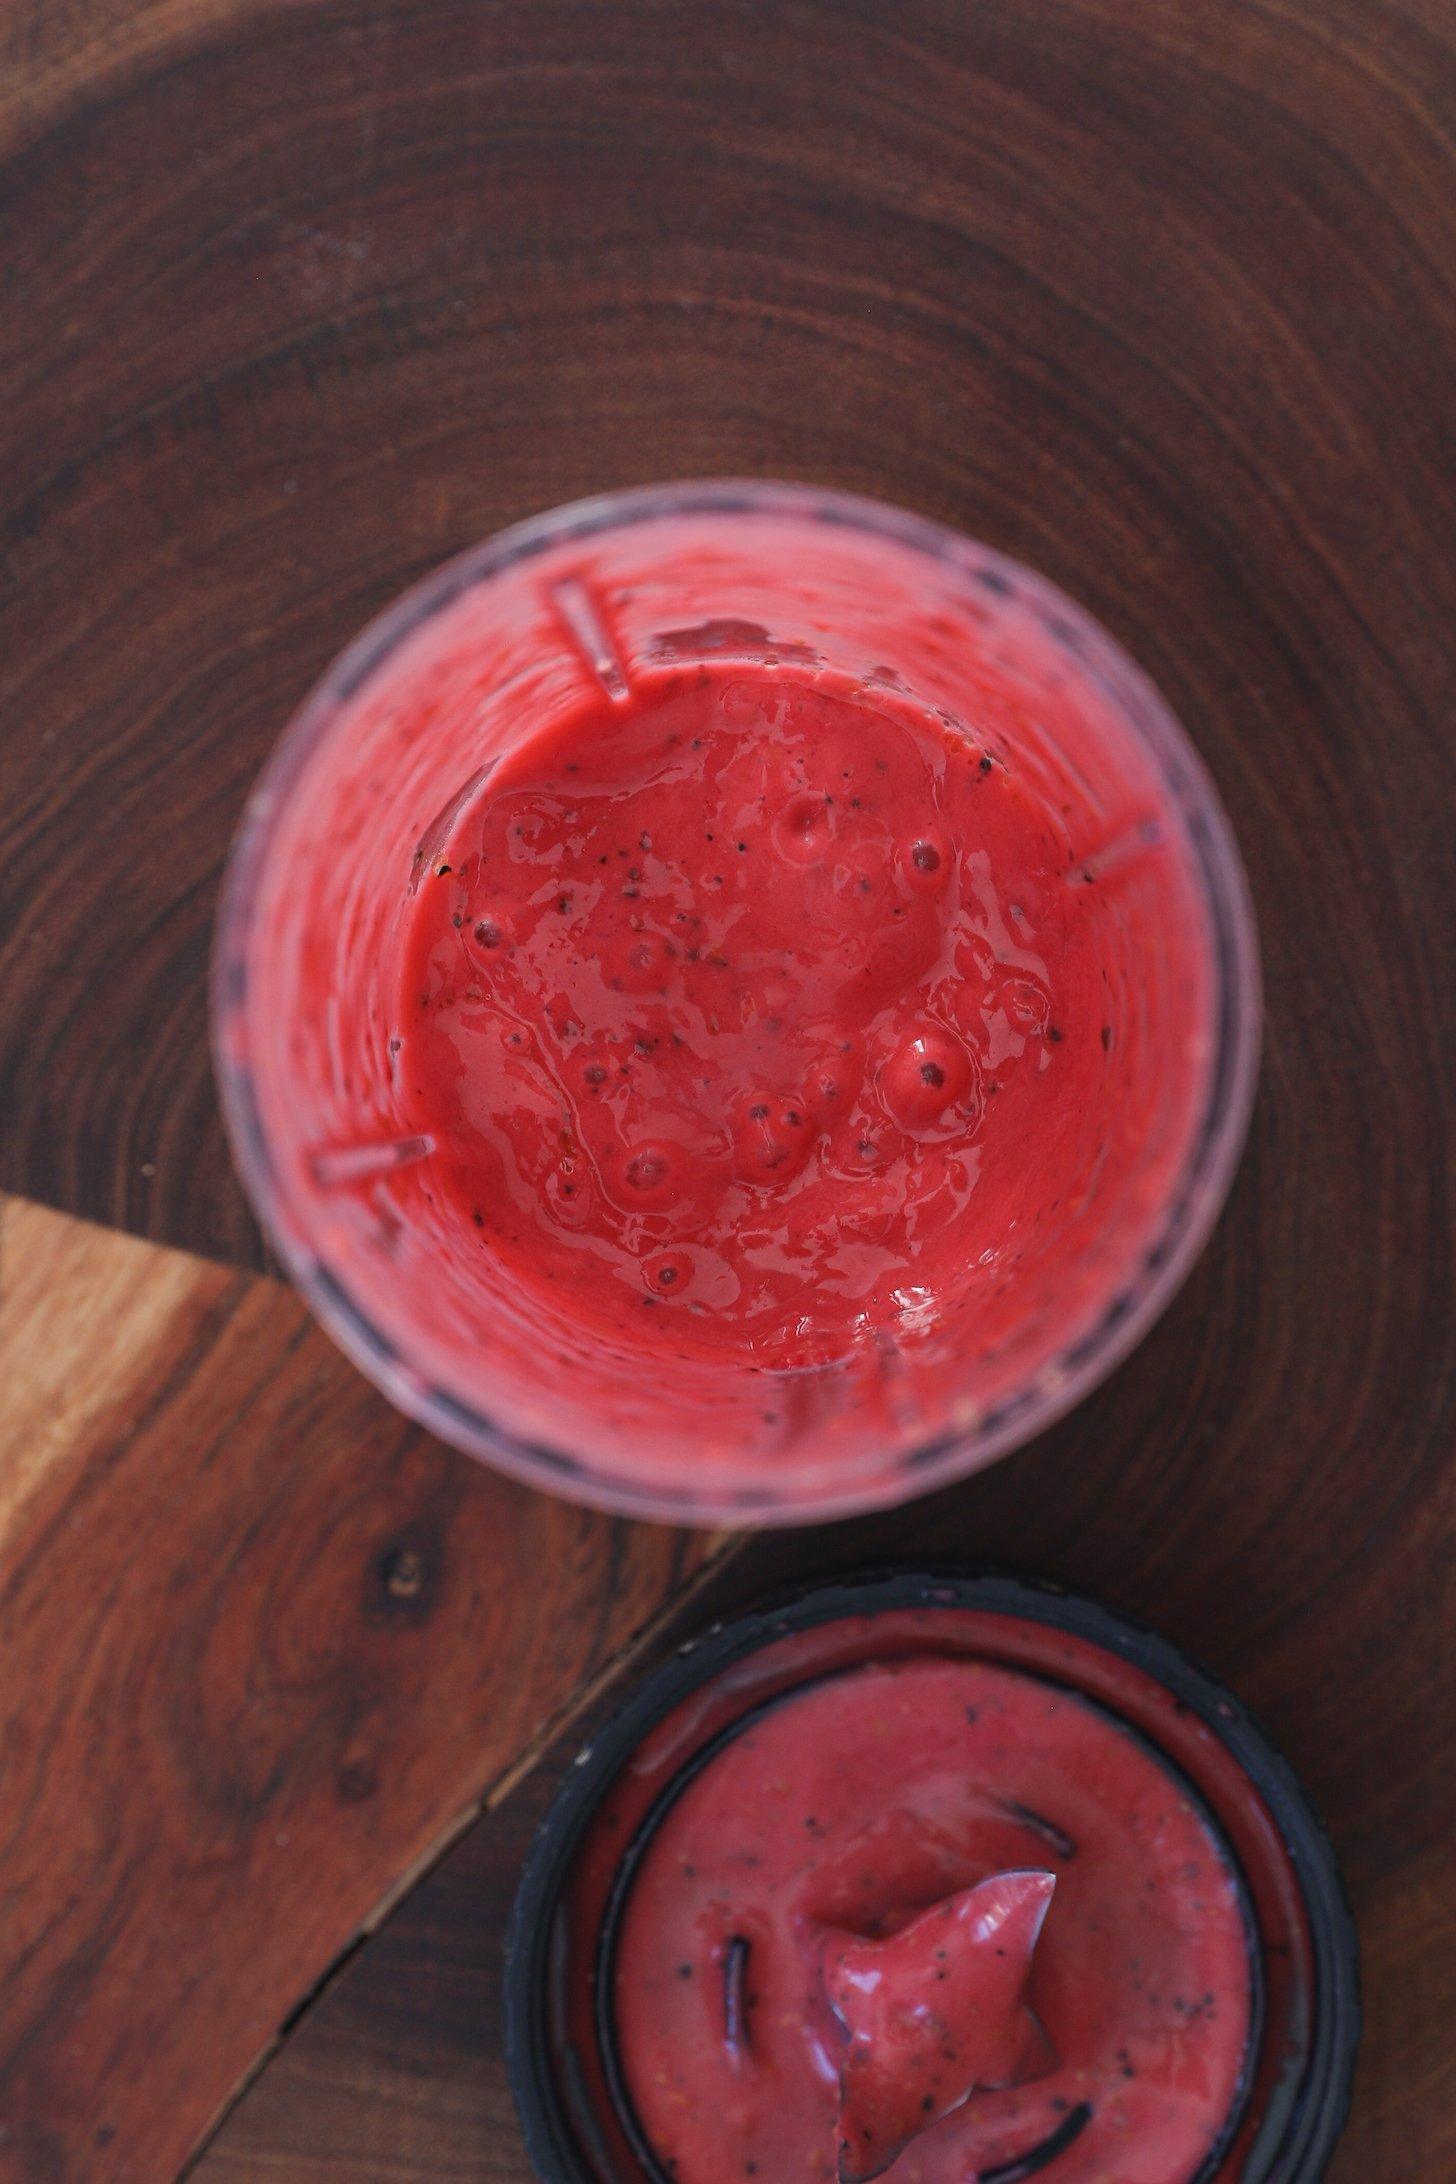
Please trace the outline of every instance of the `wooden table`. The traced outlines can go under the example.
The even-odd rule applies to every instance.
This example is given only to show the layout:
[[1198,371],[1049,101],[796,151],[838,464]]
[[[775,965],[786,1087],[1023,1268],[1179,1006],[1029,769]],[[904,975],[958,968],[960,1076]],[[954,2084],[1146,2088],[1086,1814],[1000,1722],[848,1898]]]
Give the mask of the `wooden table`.
[[[1456,7],[1430,0],[67,0],[7,0],[0,25],[0,1027],[0,1329],[0,2179],[164,2184],[192,2159],[206,2184],[414,2184],[526,2178],[499,2062],[498,1941],[519,1854],[575,1724],[670,1628],[784,1575],[886,1554],[1000,1555],[1064,1575],[1152,1617],[1242,1689],[1302,1770],[1337,1835],[1364,1932],[1370,2029],[1340,2184],[1425,2184],[1456,2173],[1456,1312],[1452,1292],[1456,1022]],[[659,476],[735,471],[827,481],[917,506],[1040,565],[1098,613],[1159,680],[1209,760],[1246,851],[1262,924],[1271,1021],[1252,1147],[1216,1240],[1164,1323],[1097,1397],[1038,1444],[949,1496],[877,1522],[749,1543],[634,1528],[538,1499],[474,1467],[390,1414],[273,1281],[223,1149],[205,1055],[204,972],[216,881],[246,784],[289,709],[340,642],[407,579],[496,525],[577,493]]]

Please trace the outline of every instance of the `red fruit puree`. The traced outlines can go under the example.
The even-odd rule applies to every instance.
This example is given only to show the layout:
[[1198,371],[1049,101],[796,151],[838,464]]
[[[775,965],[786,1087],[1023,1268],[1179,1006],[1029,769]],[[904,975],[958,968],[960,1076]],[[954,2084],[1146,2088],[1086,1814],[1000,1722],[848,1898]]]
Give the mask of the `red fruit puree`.
[[840,2095],[838,2138],[840,2174],[854,2183],[880,2175],[932,2123],[960,2108],[973,2091],[1011,2086],[1045,2073],[1053,2058],[1025,1999],[1034,1951],[1056,1883],[1053,1873],[1031,1870],[997,1874],[951,1895],[878,1941],[830,1932],[821,1951],[821,1968],[836,2032]]
[[[1085,882],[1068,874],[1066,843],[1005,761],[882,693],[876,703],[791,677],[704,668],[643,678],[628,705],[593,708],[512,755],[460,815],[420,893],[401,979],[402,1079],[411,1127],[436,1143],[435,1187],[526,1284],[557,1283],[572,1312],[622,1343],[719,1353],[726,1346],[780,1367],[822,1364],[884,1327],[915,1329],[975,1300],[977,1339],[994,1348],[1017,1301],[1004,1279],[1017,1231],[1059,1219],[1075,1232],[1087,1194],[1089,1149],[1075,1120],[1096,1105],[1116,1037]],[[1130,1102],[1097,1147],[1104,1188],[1115,1191],[1148,1121]]]
[[714,1753],[671,1805],[648,1841],[621,1915],[612,1988],[620,2069],[643,2136],[673,2184],[887,2176],[896,2184],[1008,2184],[1044,2165],[1060,2184],[1190,2184],[1223,2141],[1234,2114],[1252,2030],[1251,1922],[1227,1851],[1185,1782],[1117,1718],[1062,1686],[1002,1665],[930,1654],[848,1668],[768,1703]]
[[808,1509],[904,1494],[906,1455],[953,1451],[1018,1400],[1048,1400],[1146,1280],[1209,1104],[1215,976],[1200,858],[1107,643],[1029,579],[784,508],[655,519],[561,541],[415,613],[364,670],[343,662],[322,735],[273,798],[246,975],[250,1131],[267,1146],[271,1224],[290,1263],[395,1395],[527,1467],[571,1464],[635,1506]]

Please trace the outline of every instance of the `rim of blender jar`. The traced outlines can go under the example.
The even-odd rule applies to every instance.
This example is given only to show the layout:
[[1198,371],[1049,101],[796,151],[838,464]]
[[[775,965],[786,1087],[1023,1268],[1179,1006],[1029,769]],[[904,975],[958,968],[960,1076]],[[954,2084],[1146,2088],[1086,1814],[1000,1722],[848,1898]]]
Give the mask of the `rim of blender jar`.
[[[290,720],[252,787],[231,849],[221,895],[211,966],[212,1045],[225,1125],[246,1194],[285,1271],[327,1333],[398,1408],[457,1447],[527,1482],[616,1513],[662,1521],[779,1525],[842,1517],[906,1501],[980,1469],[1057,1422],[1126,1357],[1181,1287],[1222,1210],[1244,1142],[1255,1090],[1262,1009],[1256,930],[1244,872],[1227,818],[1201,759],[1156,687],[1086,609],[1026,565],[937,522],[867,497],[789,483],[721,478],[619,490],[569,503],[502,530],[434,569],[375,616],[329,665]],[[417,1371],[390,1331],[364,1311],[282,1196],[254,1085],[247,1037],[250,942],[277,812],[361,690],[409,635],[475,588],[561,545],[667,517],[765,515],[814,520],[898,544],[996,594],[1026,604],[1085,670],[1089,664],[1150,756],[1181,819],[1209,922],[1214,990],[1210,1072],[1203,1114],[1162,1216],[1121,1286],[1013,1392],[970,1425],[937,1434],[874,1470],[858,1464],[843,1485],[794,1486],[783,1494],[745,1465],[740,1488],[693,1493],[690,1466],[673,1489],[613,1471],[541,1439],[513,1434],[471,1397]]]
[[[1243,2159],[1239,2184],[1319,2184],[1347,2121],[1363,2020],[1358,1937],[1334,1846],[1298,1775],[1244,1702],[1179,1646],[1144,1621],[1042,1575],[987,1563],[864,1568],[795,1584],[749,1604],[693,1635],[632,1686],[568,1764],[528,1847],[508,1920],[504,1948],[505,2049],[509,2081],[533,2168],[546,2184],[595,2184],[596,2174],[577,2139],[553,2059],[549,2014],[555,1914],[577,1853],[613,1784],[651,1731],[707,1684],[781,1639],[825,1625],[908,1609],[957,1609],[1039,1624],[1068,1634],[1142,1671],[1199,1720],[1235,1759],[1276,1825],[1308,1923],[1311,1954],[1311,2015],[1301,2069],[1285,2071]],[[1177,1774],[1183,1772],[1147,1730],[1132,1729]],[[1197,1792],[1221,1835],[1223,1822],[1205,1793]],[[1242,1880],[1237,1853],[1224,1846]]]

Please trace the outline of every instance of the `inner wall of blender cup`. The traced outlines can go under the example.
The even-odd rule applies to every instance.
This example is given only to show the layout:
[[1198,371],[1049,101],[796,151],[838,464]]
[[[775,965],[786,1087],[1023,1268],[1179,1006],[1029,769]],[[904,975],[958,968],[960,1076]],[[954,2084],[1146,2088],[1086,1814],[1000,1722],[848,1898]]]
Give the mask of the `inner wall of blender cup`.
[[[783,560],[762,574],[751,517],[726,544],[722,521],[680,516],[551,548],[433,603],[371,668],[352,663],[313,702],[306,757],[274,810],[259,884],[248,998],[248,1042],[259,1124],[275,1171],[274,1226],[291,1265],[349,1303],[403,1377],[521,1441],[669,1492],[690,1450],[696,1491],[727,1500],[856,1488],[926,1449],[979,1431],[1027,1387],[1060,1374],[1069,1348],[1150,1270],[1149,1249],[1168,1214],[1206,1109],[1217,995],[1208,913],[1180,806],[1119,698],[1112,648],[1090,623],[1048,616],[1034,591],[984,584],[889,540],[805,525],[786,599]],[[394,1057],[401,943],[414,891],[456,821],[522,739],[602,700],[617,673],[633,684],[709,658],[811,679],[822,666],[913,703],[1014,766],[1068,846],[1069,914],[1094,919],[1107,976],[1109,1055],[1101,1099],[1064,1116],[1088,1182],[1078,1201],[1025,1223],[1002,1279],[1015,1282],[1021,1310],[995,1350],[977,1344],[974,1285],[911,1335],[903,1325],[872,1330],[816,1369],[768,1374],[750,1359],[619,1348],[518,1282],[434,1196],[399,1096]],[[1087,733],[1074,752],[1035,727],[1037,693],[1072,680]],[[1101,1145],[1135,1117],[1140,1151],[1114,1192],[1098,1184]],[[994,676],[967,676],[974,647],[994,659]],[[1169,931],[1197,936],[1181,954],[1158,943]]]

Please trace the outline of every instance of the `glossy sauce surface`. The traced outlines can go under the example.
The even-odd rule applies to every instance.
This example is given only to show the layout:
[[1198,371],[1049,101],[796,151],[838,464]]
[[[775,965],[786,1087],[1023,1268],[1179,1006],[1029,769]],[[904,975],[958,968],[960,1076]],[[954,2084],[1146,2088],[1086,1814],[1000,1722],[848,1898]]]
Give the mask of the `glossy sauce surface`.
[[[885,2173],[899,2184],[961,2184],[1044,2159],[1053,2184],[1190,2184],[1222,2141],[1238,2099],[1254,2014],[1249,1932],[1243,1895],[1222,1842],[1182,1781],[1114,1717],[1060,1686],[987,1662],[926,1655],[850,1669],[787,1696],[748,1721],[683,1788],[651,1835],[622,1913],[612,1990],[620,2064],[641,2128],[662,2170],[681,2184]],[[849,1934],[866,1950],[913,1932],[929,1911],[992,1877],[1035,1871],[1055,1883],[1025,1979],[996,1997],[994,2039],[970,2067],[978,2088],[948,2115],[931,2080],[927,2128],[879,2170],[858,2144],[845,2153],[839,2102],[847,2026],[831,2000]],[[991,1994],[975,1965],[976,1927],[966,1921],[947,1947],[964,2001]],[[903,2005],[935,1957],[912,1945],[885,1966]],[[946,2020],[944,2047],[965,2068],[967,2010]],[[1033,2023],[1026,2042],[1017,2015],[1023,1996]]]
[[819,1966],[830,2011],[840,2097],[836,2130],[839,2175],[844,2184],[866,2184],[890,2167],[907,2145],[977,2092],[1014,2086],[1045,2074],[1056,2058],[1026,1999],[1033,1958],[1056,1885],[1055,1874],[1037,1868],[993,1874],[949,1896],[879,1938],[865,1938],[840,1930],[825,1935]]
[[419,882],[399,992],[399,1075],[410,1126],[432,1141],[431,1188],[487,1251],[617,1343],[753,1356],[780,1367],[819,1363],[891,1329],[912,1342],[954,1309],[974,1309],[976,1341],[992,1346],[1017,1307],[1015,1271],[1025,1243],[1061,1222],[1070,1249],[1086,1239],[1089,1194],[1114,1202],[1149,1125],[1138,1099],[1109,1097],[1107,1081],[1125,1062],[1103,955],[1095,885],[1057,813],[988,745],[887,690],[848,689],[831,677],[729,664],[640,675],[626,700],[602,701],[508,755],[460,812]]

